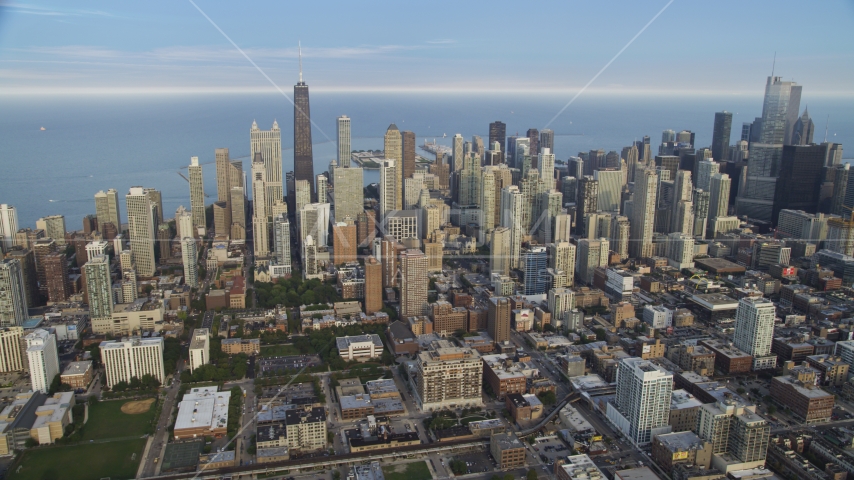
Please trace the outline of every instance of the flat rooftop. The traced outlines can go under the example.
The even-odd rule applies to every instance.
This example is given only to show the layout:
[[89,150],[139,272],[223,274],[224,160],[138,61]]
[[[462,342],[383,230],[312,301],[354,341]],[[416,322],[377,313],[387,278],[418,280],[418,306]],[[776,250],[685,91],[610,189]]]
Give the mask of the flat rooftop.
[[703,449],[703,440],[694,433],[690,431],[685,431],[683,432],[673,433],[661,435],[657,435],[658,440],[672,452],[681,452],[690,450]]

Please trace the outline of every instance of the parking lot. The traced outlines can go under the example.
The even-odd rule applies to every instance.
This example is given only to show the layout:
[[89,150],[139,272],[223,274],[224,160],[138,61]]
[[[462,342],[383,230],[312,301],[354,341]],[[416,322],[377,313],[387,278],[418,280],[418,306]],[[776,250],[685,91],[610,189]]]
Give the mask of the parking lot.
[[267,375],[281,373],[288,371],[299,370],[306,366],[310,367],[320,365],[322,362],[318,355],[295,355],[291,356],[272,357],[257,359],[261,375]]
[[[468,473],[487,472],[493,471],[495,467],[491,456],[485,452],[476,452],[472,453],[468,453],[455,456],[453,459],[466,462],[468,469]],[[446,459],[444,464],[448,465],[448,460]]]

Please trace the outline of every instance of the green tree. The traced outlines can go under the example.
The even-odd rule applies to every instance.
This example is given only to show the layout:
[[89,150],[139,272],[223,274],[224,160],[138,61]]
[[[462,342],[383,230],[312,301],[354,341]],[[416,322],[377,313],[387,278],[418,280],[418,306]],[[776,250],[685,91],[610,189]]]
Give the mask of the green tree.
[[538,478],[537,471],[536,473],[535,469],[531,468],[532,469],[529,469],[526,475],[527,479],[528,480],[537,480]]
[[544,405],[550,406],[556,403],[556,396],[554,392],[550,391],[547,391],[539,393],[538,397]]

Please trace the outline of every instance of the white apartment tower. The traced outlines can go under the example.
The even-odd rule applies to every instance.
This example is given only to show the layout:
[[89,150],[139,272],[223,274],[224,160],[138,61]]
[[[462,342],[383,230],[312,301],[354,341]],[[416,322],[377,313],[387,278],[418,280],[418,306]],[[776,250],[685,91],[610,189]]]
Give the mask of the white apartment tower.
[[25,285],[23,274],[22,266],[19,260],[14,258],[7,258],[5,259],[0,259],[0,327],[10,327],[23,325],[23,322],[28,319],[28,315]]
[[436,410],[451,407],[478,406],[482,405],[482,393],[483,361],[478,352],[469,348],[454,347],[448,341],[439,341],[439,345],[434,345],[428,350],[418,354],[414,373],[410,375],[416,400],[422,411]]
[[165,379],[163,360],[163,337],[148,338],[131,337],[124,338],[120,341],[112,340],[105,341],[100,344],[101,358],[105,368],[108,387],[112,388],[117,383],[122,381],[129,382],[134,377],[141,379],[146,374],[152,376],[162,383]]
[[549,148],[543,148],[538,155],[538,169],[540,174],[540,178],[543,182],[545,191],[549,191],[555,188],[555,180],[554,176],[555,166],[555,156]]
[[284,265],[291,266],[290,224],[286,214],[281,214],[273,219],[274,236],[275,258],[277,265]]
[[198,157],[191,157],[191,163],[188,168],[190,191],[190,201],[193,226],[198,230],[204,231],[206,226],[205,209],[205,199],[202,166],[199,164]]
[[199,284],[198,271],[198,258],[197,247],[195,239],[191,237],[184,237],[181,241],[181,250],[184,273],[184,280],[185,284],[193,288],[197,288]]
[[63,215],[53,215],[40,218],[36,221],[36,228],[41,229],[45,231],[45,236],[55,240],[57,245],[65,245],[66,243],[65,239],[66,229],[65,219]]
[[618,365],[616,395],[614,402],[607,405],[607,417],[614,424],[637,446],[648,445],[656,434],[669,433],[671,429],[669,422],[670,405],[673,383],[673,375],[662,367],[636,357],[623,358]]
[[636,177],[630,225],[631,240],[629,244],[629,255],[634,258],[651,257],[653,253],[652,235],[654,231],[655,210],[658,185],[658,175],[654,169],[641,169]]
[[0,246],[0,250],[8,251],[12,246],[16,244],[15,236],[18,231],[18,226],[17,213],[15,207],[7,204],[0,204]]
[[[345,115],[338,117],[337,122],[338,149],[337,162],[337,166],[341,168],[346,168],[350,167],[351,153],[351,119]],[[338,188],[338,184],[336,180],[335,185],[336,189]]]
[[193,332],[190,343],[189,350],[189,366],[191,374],[196,369],[203,365],[210,363],[210,331],[206,328],[196,328]]
[[733,337],[733,343],[735,347],[753,356],[754,360],[754,370],[776,367],[776,356],[771,355],[771,346],[773,338],[776,310],[775,306],[769,299],[745,297],[740,299],[736,313],[735,326]]
[[568,287],[574,285],[574,276],[576,261],[576,246],[568,242],[558,242],[548,245],[549,253],[549,261],[548,266],[556,271],[562,271],[566,273],[567,284],[562,286]]
[[130,246],[133,256],[133,260],[138,275],[144,277],[155,276],[155,227],[154,223],[155,213],[155,205],[150,199],[144,187],[131,187],[126,197],[128,217],[128,229],[130,237]]
[[402,201],[398,197],[398,191],[403,189],[398,189],[397,184],[400,180],[400,176],[397,167],[397,161],[392,159],[385,159],[381,167],[380,174],[380,220],[384,219],[391,211],[402,209]]
[[30,375],[32,390],[47,394],[54,377],[60,373],[59,368],[59,361],[56,340],[56,336],[46,330],[38,328],[24,337]]
[[23,327],[19,326],[13,326],[0,329],[0,372],[10,372],[23,371],[28,365],[22,357],[21,339],[23,336]]
[[91,320],[99,320],[110,319],[113,313],[114,301],[112,293],[109,258],[105,255],[90,257],[88,262],[83,267],[83,272],[88,294],[89,314]]
[[99,226],[99,230],[103,233],[103,224],[110,223],[115,226],[117,232],[121,233],[121,220],[119,203],[119,195],[116,189],[109,189],[107,192],[101,191],[95,194],[96,214]]
[[282,164],[281,132],[275,119],[270,131],[265,131],[258,128],[257,123],[253,121],[250,131],[250,154],[254,161],[255,153],[260,153],[265,166],[266,174],[265,182],[266,186],[265,198],[266,211],[271,211],[273,203],[283,199]]
[[510,269],[520,268],[520,261],[522,238],[525,233],[522,226],[524,206],[524,198],[521,192],[517,186],[509,186],[502,189],[501,206],[501,217],[500,225],[510,229]]
[[183,238],[189,236],[194,237],[198,236],[198,232],[193,223],[193,216],[191,212],[187,211],[185,207],[182,205],[177,208],[175,215],[176,231],[178,238]]
[[334,190],[333,194],[334,206],[334,215],[336,221],[342,221],[348,217],[355,220],[359,214],[363,212],[364,208],[364,194],[363,169],[359,167],[349,167],[347,168],[336,168],[334,172]]

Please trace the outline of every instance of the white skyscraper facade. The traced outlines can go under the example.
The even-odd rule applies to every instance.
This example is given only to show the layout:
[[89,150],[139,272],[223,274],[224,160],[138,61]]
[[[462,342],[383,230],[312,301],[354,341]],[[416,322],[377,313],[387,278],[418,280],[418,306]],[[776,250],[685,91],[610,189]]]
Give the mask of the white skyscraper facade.
[[673,377],[671,373],[659,366],[637,357],[631,357],[622,359],[618,365],[616,395],[613,403],[609,402],[607,406],[607,417],[615,425],[637,446],[648,445],[656,434],[669,433],[671,429],[669,422]]
[[54,377],[59,374],[59,361],[56,340],[56,336],[46,330],[38,328],[24,337],[32,390],[47,394]]
[[250,130],[250,158],[255,158],[255,153],[260,152],[265,166],[266,174],[265,182],[266,186],[265,198],[266,206],[266,211],[272,211],[272,204],[283,199],[281,131],[276,121],[274,121],[271,130],[267,131],[258,129],[257,124],[254,120]]
[[349,216],[353,221],[364,209],[364,194],[363,169],[359,167],[349,167],[347,168],[336,168],[334,174],[334,190],[333,195],[334,199],[334,213],[336,221],[342,221]]
[[193,224],[196,229],[201,228],[203,232],[206,226],[204,186],[203,180],[202,167],[199,163],[198,157],[191,157],[191,163],[188,168],[190,191],[191,211]]
[[740,299],[736,313],[735,326],[733,337],[733,343],[735,347],[753,356],[754,360],[754,370],[776,367],[776,356],[771,354],[771,346],[773,338],[776,311],[776,307],[769,299],[745,297]]
[[265,181],[266,168],[261,155],[257,152],[251,166],[253,201],[253,232],[254,236],[253,240],[254,252],[255,257],[263,258],[269,256],[268,212],[266,195],[269,190]]
[[100,345],[101,357],[106,372],[107,384],[110,388],[121,381],[128,382],[134,377],[140,379],[145,375],[151,375],[163,384],[165,377],[163,358],[163,349],[164,341],[162,337],[150,338],[131,337],[121,339],[120,341],[112,340],[103,341]]
[[0,245],[3,251],[8,251],[8,249],[15,245],[15,235],[18,230],[18,225],[17,212],[15,207],[5,204],[0,204]]
[[155,227],[154,223],[155,213],[155,205],[142,187],[131,187],[126,197],[128,217],[128,229],[130,237],[130,245],[136,270],[138,275],[144,277],[155,276]]
[[184,270],[185,284],[193,288],[198,287],[198,259],[196,242],[194,238],[190,237],[184,237],[181,241],[181,249],[183,266]]
[[9,258],[4,259],[0,259],[0,327],[9,327],[22,325],[24,321],[28,319],[27,303],[25,286],[22,267],[19,259]]
[[380,172],[380,213],[380,219],[385,218],[388,213],[394,210],[400,210],[402,207],[401,199],[398,198],[398,191],[397,184],[400,180],[400,176],[397,167],[396,160],[391,159],[387,159],[383,161]]
[[97,256],[90,256],[87,263],[83,267],[83,271],[88,293],[89,315],[92,321],[102,320],[111,318],[113,311],[114,303],[110,273],[109,257],[105,255],[99,255]]

